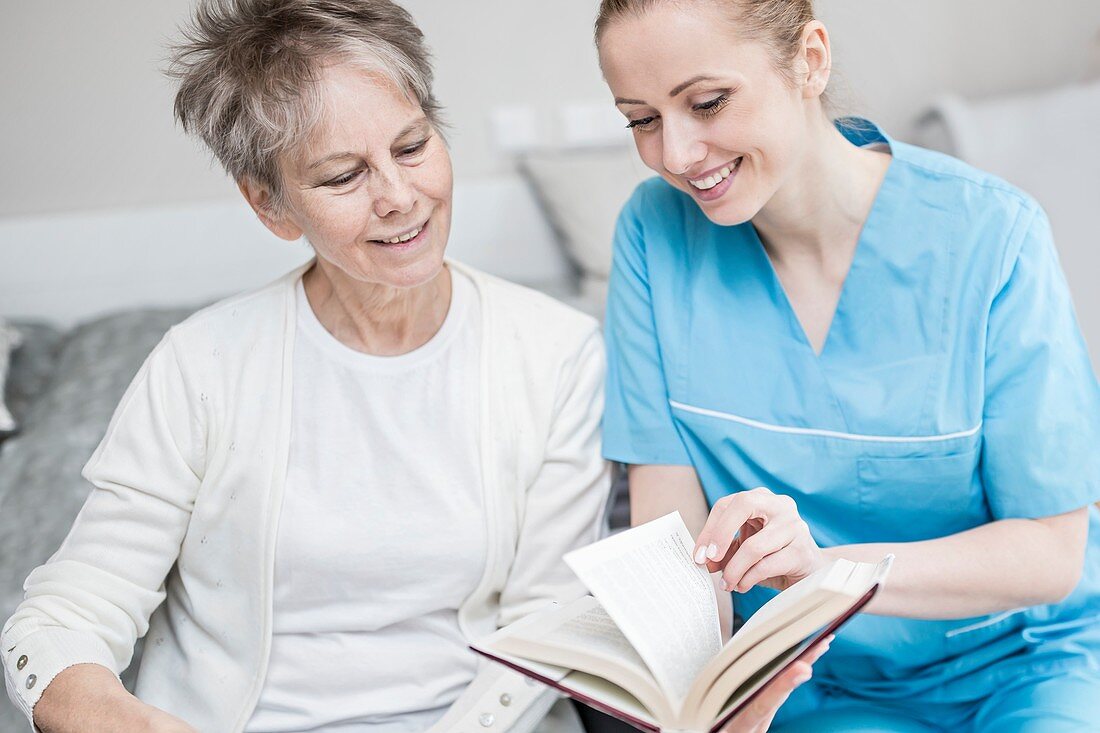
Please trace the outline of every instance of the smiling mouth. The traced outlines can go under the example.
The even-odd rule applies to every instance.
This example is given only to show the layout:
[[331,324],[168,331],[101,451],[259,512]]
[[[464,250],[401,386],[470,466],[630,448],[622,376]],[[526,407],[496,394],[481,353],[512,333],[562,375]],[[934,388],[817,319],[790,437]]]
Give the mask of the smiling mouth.
[[405,243],[415,238],[423,231],[427,224],[427,220],[418,226],[400,233],[392,237],[387,238],[370,240],[375,243],[391,245]]
[[716,186],[738,170],[743,160],[743,156],[736,159],[731,163],[723,167],[718,171],[706,177],[698,179],[688,179],[688,183],[693,187],[699,190],[708,190]]

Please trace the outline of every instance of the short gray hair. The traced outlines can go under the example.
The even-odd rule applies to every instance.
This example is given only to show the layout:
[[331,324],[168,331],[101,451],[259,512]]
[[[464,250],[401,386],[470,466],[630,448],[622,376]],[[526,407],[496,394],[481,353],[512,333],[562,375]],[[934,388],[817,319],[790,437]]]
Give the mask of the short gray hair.
[[423,35],[408,12],[389,0],[199,0],[189,24],[181,29],[181,38],[171,46],[168,74],[179,82],[173,110],[184,130],[201,138],[234,180],[250,179],[270,189],[273,209],[283,204],[283,190],[279,159],[299,147],[325,114],[315,83],[325,64],[351,63],[387,77],[419,104],[433,126],[441,129],[440,107],[432,92],[432,68]]

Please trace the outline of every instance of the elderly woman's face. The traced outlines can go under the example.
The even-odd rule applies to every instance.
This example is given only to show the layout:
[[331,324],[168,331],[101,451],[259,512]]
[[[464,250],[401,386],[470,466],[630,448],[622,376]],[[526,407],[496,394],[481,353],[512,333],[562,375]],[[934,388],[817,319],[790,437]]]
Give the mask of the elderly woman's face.
[[285,219],[304,234],[319,256],[356,281],[401,288],[415,287],[431,280],[441,269],[450,226],[452,190],[452,167],[447,149],[418,104],[408,99],[392,82],[348,65],[327,67],[320,81],[326,112],[325,120],[299,155],[284,162]]

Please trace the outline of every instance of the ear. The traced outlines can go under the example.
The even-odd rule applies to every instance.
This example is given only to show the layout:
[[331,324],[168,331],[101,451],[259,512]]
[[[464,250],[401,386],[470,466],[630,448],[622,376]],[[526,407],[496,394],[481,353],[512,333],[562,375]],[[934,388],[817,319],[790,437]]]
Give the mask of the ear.
[[831,49],[829,36],[826,27],[819,21],[815,20],[806,24],[803,30],[801,42],[801,51],[796,61],[796,69],[802,76],[803,98],[819,97],[824,91],[828,83],[831,71]]
[[288,241],[295,241],[303,235],[302,229],[285,214],[277,212],[272,206],[272,195],[266,186],[247,178],[243,178],[237,181],[238,187],[242,194],[263,224],[278,237]]

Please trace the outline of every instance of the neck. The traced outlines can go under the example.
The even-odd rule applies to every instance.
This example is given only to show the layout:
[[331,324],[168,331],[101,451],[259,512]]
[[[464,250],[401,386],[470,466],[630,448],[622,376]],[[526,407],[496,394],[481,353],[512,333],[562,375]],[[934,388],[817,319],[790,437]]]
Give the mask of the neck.
[[853,146],[823,114],[812,125],[804,151],[790,176],[752,221],[773,260],[812,259],[823,265],[833,261],[849,261],[857,243],[859,233],[868,215],[889,163],[890,155]]
[[303,284],[310,306],[325,329],[344,345],[361,352],[381,356],[395,356],[407,353],[425,344],[438,332],[446,317],[451,302],[451,275],[446,265],[428,282],[412,288],[399,288],[353,280],[332,264],[318,257],[315,265],[303,276]]

